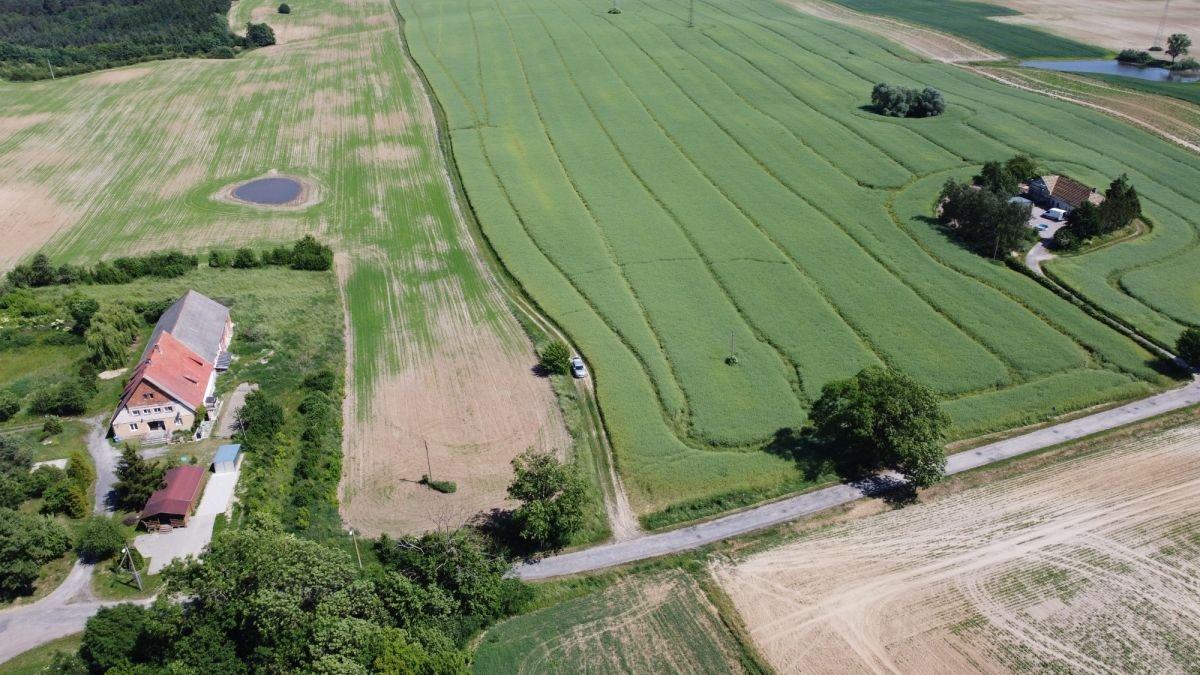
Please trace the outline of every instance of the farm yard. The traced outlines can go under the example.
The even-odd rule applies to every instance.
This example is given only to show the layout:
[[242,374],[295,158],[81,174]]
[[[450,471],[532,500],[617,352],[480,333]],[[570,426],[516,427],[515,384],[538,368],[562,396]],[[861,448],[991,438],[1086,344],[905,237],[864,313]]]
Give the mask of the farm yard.
[[[1196,197],[1183,187],[1200,179],[1200,159],[1142,131],[1079,107],[1011,89],[947,65],[925,62],[879,37],[768,2],[697,3],[696,29],[687,28],[688,2],[624,2],[619,16],[580,0],[526,0],[516,3],[405,0],[399,5],[417,62],[426,71],[447,114],[456,157],[473,206],[492,247],[536,302],[562,324],[593,364],[599,398],[633,505],[643,515],[739,492],[759,498],[812,483],[788,458],[761,451],[781,429],[798,427],[823,384],[881,362],[904,370],[945,397],[956,439],[1044,419],[1051,415],[1142,394],[1172,382],[1158,358],[1015,271],[982,260],[952,243],[929,222],[935,197],[947,177],[965,178],[982,162],[1027,152],[1047,168],[1100,186],[1125,172],[1140,193],[1154,231],[1130,243],[1049,264],[1049,269],[1100,306],[1167,345],[1197,320]],[[950,105],[946,115],[928,120],[887,120],[863,109],[874,82],[939,88]]]
[[[230,10],[231,25],[240,26],[251,16],[275,25],[280,43],[230,60],[172,60],[29,84],[0,83],[0,270],[42,249],[61,262],[92,263],[98,258],[175,248],[206,253],[211,247],[264,246],[312,234],[339,250],[337,265],[347,317],[346,462],[341,496],[348,522],[366,533],[419,531],[504,505],[507,461],[530,445],[567,453],[570,442],[550,385],[529,372],[536,360],[530,343],[483,269],[452,193],[434,127],[431,105],[403,51],[397,16],[383,0],[316,0],[295,3],[292,13],[278,16],[275,3],[241,0]],[[229,186],[273,172],[311,182],[320,199],[309,207],[272,209],[224,203],[215,198]],[[427,470],[424,441],[428,441],[435,477],[459,484],[455,495],[438,495],[416,483]],[[312,318],[338,320],[334,306],[314,306]]]
[[1200,429],[1193,418],[1182,426],[1132,438],[1030,473],[977,487],[933,502],[811,532],[790,544],[713,568],[715,574],[741,614],[760,653],[780,672],[910,671],[941,672],[1194,672],[1200,665],[1200,608],[1195,601],[1196,555],[1200,548],[1200,458],[1196,453]]

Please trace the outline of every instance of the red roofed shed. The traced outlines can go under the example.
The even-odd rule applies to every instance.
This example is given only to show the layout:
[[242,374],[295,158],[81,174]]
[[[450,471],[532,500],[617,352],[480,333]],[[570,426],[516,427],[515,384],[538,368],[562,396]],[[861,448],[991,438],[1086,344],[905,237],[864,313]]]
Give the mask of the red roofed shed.
[[186,527],[188,520],[200,497],[205,470],[197,466],[180,466],[168,470],[165,475],[166,487],[154,492],[147,502],[141,516],[141,520],[148,531],[157,531],[161,526]]

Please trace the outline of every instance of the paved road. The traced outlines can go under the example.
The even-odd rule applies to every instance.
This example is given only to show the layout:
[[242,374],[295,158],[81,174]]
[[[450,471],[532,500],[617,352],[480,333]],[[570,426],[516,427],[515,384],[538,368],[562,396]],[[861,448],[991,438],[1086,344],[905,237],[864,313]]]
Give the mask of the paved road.
[[101,415],[86,421],[91,427],[87,439],[87,447],[95,465],[96,477],[94,512],[98,514],[111,514],[115,508],[113,491],[116,480],[116,468],[121,454],[106,438],[105,416]]
[[[514,567],[513,575],[526,580],[542,579],[585,572],[688,550],[809,515],[862,498],[873,486],[843,484],[806,493],[689,527],[569,553]],[[947,474],[954,474],[1139,421],[1174,410],[1200,404],[1200,380],[1189,385],[1116,408],[1066,422],[950,456],[947,463]]]

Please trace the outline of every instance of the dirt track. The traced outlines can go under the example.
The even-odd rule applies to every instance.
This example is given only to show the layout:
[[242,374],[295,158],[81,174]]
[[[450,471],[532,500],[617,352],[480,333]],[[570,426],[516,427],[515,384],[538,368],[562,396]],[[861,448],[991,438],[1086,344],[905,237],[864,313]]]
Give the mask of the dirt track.
[[1200,662],[1200,502],[1200,424],[1194,424],[948,498],[818,532],[807,539],[715,570],[765,656],[780,672],[1004,672],[1027,669],[1078,672],[1194,672]]

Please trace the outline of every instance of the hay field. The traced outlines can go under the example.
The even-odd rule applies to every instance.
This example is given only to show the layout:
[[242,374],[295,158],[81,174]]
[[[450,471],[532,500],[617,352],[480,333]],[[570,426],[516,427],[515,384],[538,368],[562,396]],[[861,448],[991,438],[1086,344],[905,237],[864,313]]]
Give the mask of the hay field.
[[1200,424],[1192,424],[1126,441],[1095,453],[926,504],[819,531],[796,542],[714,570],[735,604],[760,650],[779,672],[1125,672],[1154,673],[1195,672],[1200,666],[1200,568],[1196,563],[1200,545]]
[[[281,44],[229,60],[176,60],[27,85],[0,83],[0,251],[0,270],[40,247],[65,262],[171,247],[203,251],[211,247],[278,242],[312,232],[338,249],[349,355],[343,507],[348,522],[366,533],[417,531],[503,504],[509,459],[529,445],[564,451],[569,443],[551,388],[529,372],[534,359],[530,343],[485,275],[452,194],[435,134],[432,109],[403,51],[398,22],[387,0],[305,0],[287,16],[274,14],[275,2],[239,0],[230,12],[233,26],[252,16],[275,25]],[[222,203],[213,198],[224,186],[274,170],[312,180],[320,195],[319,203],[300,210],[275,210]],[[414,485],[426,471],[424,440],[429,442],[437,479],[458,481],[459,493],[446,498]],[[338,314],[314,306],[311,320],[334,319]]]
[[[1182,186],[1200,180],[1200,159],[1097,113],[1002,86],[948,65],[929,63],[877,36],[763,0],[697,3],[697,29],[686,28],[687,1],[627,2],[616,17],[583,0],[521,0],[516,3],[402,0],[412,46],[448,113],[457,159],[486,234],[506,264],[539,304],[563,324],[593,363],[599,397],[633,505],[642,513],[738,491],[762,496],[803,485],[805,478],[788,460],[758,450],[781,428],[800,425],[823,383],[883,362],[905,370],[946,397],[960,437],[1141,393],[1166,383],[1150,355],[1028,279],[957,249],[924,221],[945,178],[969,175],[981,162],[1025,152],[1093,184],[1127,171],[1157,226],[1153,234],[1118,250],[1140,276],[1178,265],[1196,249],[1197,197]],[[1170,286],[1148,292],[1169,316],[1108,284],[1108,268],[1077,258],[1087,283],[1103,286],[1094,299],[1166,341],[1183,329],[1175,319],[1200,309],[1186,297],[1200,271],[1177,270]],[[890,120],[862,110],[874,82],[885,81],[943,89],[951,108],[933,120]],[[733,342],[740,365],[725,365]]]
[[[1152,45],[1160,24],[1164,4],[1163,0],[1066,0],[1050,3],[1033,0],[989,0],[993,3],[1020,12],[1019,16],[1002,16],[995,19],[1000,22],[1032,27],[1074,40],[1105,47],[1115,52],[1125,48],[1146,49]],[[1194,36],[1200,34],[1200,0],[1171,0],[1165,34],[1180,32]]]
[[499,624],[484,635],[474,657],[474,672],[484,674],[585,673],[741,673],[737,644],[694,579],[681,570],[624,578],[607,588]]

